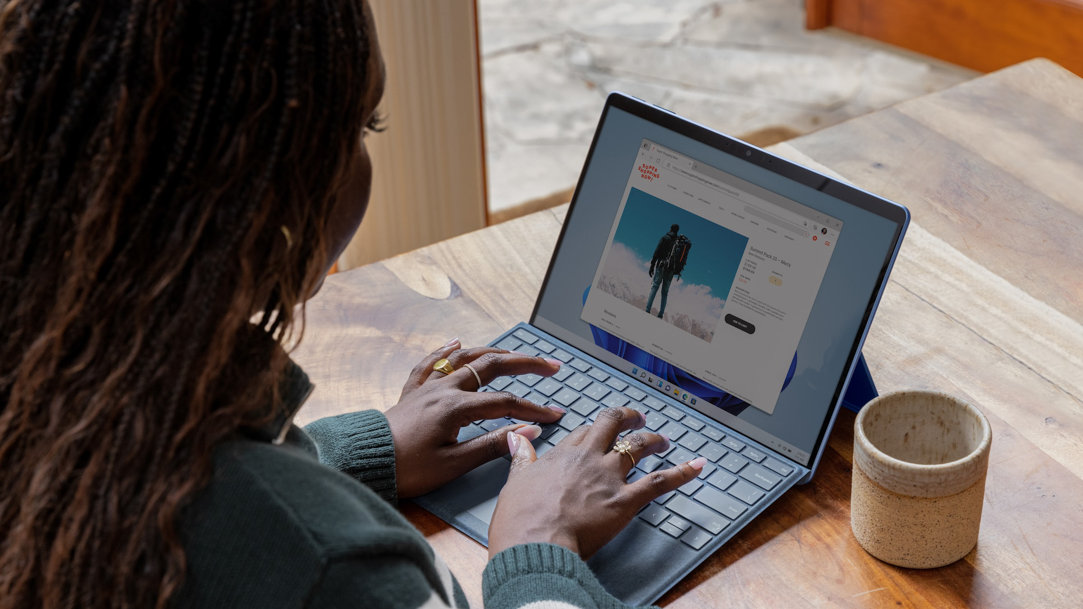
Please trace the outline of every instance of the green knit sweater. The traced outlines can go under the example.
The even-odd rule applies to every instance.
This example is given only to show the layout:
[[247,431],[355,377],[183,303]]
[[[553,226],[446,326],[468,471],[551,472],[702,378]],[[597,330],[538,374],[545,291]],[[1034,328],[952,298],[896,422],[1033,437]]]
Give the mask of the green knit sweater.
[[[173,606],[180,608],[329,608],[333,607],[372,608],[468,607],[460,586],[420,533],[395,510],[396,495],[393,444],[386,418],[379,411],[364,411],[315,421],[303,431],[293,426],[280,446],[271,443],[275,430],[253,431],[223,444],[215,451],[213,479],[182,515],[180,529],[187,556],[187,576]],[[550,544],[527,544],[508,549],[492,559],[483,573],[484,604],[487,609],[517,608],[540,602],[548,609],[626,607],[603,589],[585,563],[570,550]],[[302,399],[311,388],[302,372],[300,382],[286,395]]]

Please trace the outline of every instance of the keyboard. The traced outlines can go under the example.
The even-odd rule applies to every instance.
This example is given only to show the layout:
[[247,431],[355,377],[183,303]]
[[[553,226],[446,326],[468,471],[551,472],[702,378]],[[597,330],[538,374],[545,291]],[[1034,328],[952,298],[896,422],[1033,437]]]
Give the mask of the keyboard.
[[[591,421],[605,407],[630,407],[645,414],[646,429],[670,438],[670,447],[665,451],[644,457],[629,473],[629,483],[662,468],[686,462],[700,455],[709,461],[697,478],[651,502],[640,511],[638,518],[696,550],[703,548],[714,538],[724,533],[732,523],[751,510],[787,477],[794,474],[794,468],[740,439],[671,405],[524,329],[518,328],[494,345],[503,349],[558,359],[565,365],[552,378],[532,374],[497,378],[480,391],[505,391],[542,405],[558,404],[568,412],[556,423],[542,426],[542,435],[533,443],[540,458],[577,427]],[[531,423],[514,419],[475,421],[460,431],[459,440],[464,441],[512,423]]]

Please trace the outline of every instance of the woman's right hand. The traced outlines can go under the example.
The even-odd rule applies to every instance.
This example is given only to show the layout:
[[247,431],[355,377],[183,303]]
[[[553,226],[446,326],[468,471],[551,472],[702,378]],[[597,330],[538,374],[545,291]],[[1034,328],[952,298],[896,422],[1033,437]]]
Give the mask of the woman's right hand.
[[[645,421],[643,414],[628,408],[607,408],[599,413],[594,423],[577,428],[539,460],[529,441],[515,434],[508,434],[509,447],[513,456],[509,478],[500,494],[489,530],[489,557],[517,544],[543,542],[564,546],[585,558],[590,557],[625,527],[642,507],[655,498],[678,487],[698,476],[707,460],[700,458],[649,474],[632,483],[625,480],[632,466],[631,460],[624,454],[611,450],[620,433],[644,427]],[[634,432],[623,437],[631,444],[631,453],[636,462],[651,454],[665,450],[669,441],[658,433]]]

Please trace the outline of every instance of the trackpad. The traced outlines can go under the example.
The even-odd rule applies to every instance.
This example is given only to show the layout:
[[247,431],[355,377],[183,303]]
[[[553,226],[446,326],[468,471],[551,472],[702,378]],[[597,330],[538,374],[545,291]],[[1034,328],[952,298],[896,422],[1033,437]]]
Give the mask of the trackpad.
[[487,545],[488,526],[491,521],[499,493],[507,479],[510,463],[507,459],[498,458],[479,467],[439,489],[421,497],[414,499],[415,503],[443,520],[452,524],[481,543]]

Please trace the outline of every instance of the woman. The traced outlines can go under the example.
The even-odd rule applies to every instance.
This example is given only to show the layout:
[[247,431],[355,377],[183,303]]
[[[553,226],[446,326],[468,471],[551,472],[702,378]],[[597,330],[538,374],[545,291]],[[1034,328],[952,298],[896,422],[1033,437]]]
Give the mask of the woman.
[[[452,340],[416,366],[396,407],[316,421],[304,432],[289,423],[312,387],[282,346],[295,343],[302,306],[351,237],[365,211],[371,172],[362,134],[378,130],[383,70],[369,9],[358,0],[190,0],[113,2],[0,0],[0,320],[7,336],[0,346],[0,607],[209,607],[466,606],[458,586],[421,537],[392,507],[397,498],[419,495],[511,449],[513,469],[493,518],[485,590],[487,607],[513,607],[544,599],[577,606],[615,606],[582,561],[617,533],[647,501],[695,477],[704,463],[699,459],[627,485],[625,456],[609,450],[618,434],[642,426],[642,416],[628,409],[609,409],[537,462],[529,441],[540,432],[536,425],[506,427],[459,445],[457,427],[473,419],[511,416],[547,424],[562,413],[506,394],[474,392],[500,374],[554,374],[560,363],[494,349],[464,349]],[[667,441],[654,433],[629,434],[634,459],[665,448]],[[433,366],[446,357],[456,370],[447,376]]]

